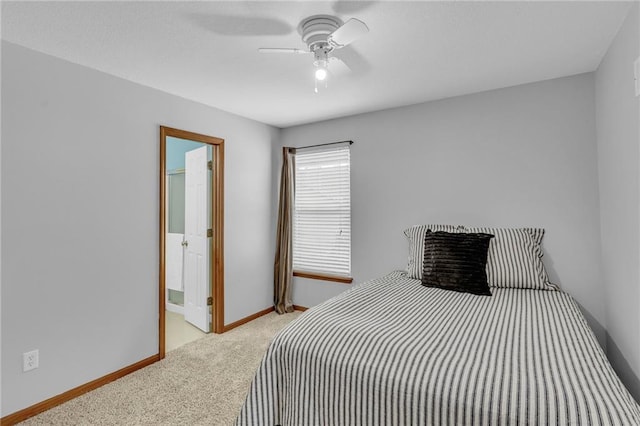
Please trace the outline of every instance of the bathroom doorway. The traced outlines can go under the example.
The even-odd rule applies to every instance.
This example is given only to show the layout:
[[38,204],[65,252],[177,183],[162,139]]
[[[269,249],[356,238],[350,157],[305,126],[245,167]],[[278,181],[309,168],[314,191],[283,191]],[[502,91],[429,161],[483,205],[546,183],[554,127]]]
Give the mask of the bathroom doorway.
[[165,352],[202,337],[210,332],[221,333],[223,328],[223,171],[224,141],[218,138],[161,126],[160,131],[160,295],[160,356],[164,357]]

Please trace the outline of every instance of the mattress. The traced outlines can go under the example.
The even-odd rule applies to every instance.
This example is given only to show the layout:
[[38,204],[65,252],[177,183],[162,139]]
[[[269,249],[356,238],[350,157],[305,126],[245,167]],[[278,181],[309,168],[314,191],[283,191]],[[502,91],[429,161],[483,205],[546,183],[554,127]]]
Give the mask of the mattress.
[[409,279],[403,271],[361,284],[306,312],[280,332],[273,340],[258,369],[236,424],[241,425],[458,425],[640,425],[640,408],[617,377],[572,297],[562,291],[492,288],[493,296],[481,296],[423,287],[419,280]]

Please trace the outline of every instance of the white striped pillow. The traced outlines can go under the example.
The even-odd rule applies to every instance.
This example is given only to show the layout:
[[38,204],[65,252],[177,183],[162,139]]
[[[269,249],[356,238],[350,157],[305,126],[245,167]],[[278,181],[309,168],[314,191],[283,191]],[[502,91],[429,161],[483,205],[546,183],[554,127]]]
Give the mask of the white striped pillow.
[[550,282],[542,261],[543,253],[541,245],[545,230],[538,228],[498,228],[476,227],[465,227],[465,232],[476,233],[487,233],[496,236],[491,241],[487,261],[487,278],[491,287],[554,290],[559,290],[558,286]]
[[464,226],[458,225],[416,225],[405,230],[404,233],[409,241],[409,252],[407,268],[408,277],[420,280],[422,279],[423,272],[424,252],[424,241],[427,230],[435,231],[456,232],[464,232]]

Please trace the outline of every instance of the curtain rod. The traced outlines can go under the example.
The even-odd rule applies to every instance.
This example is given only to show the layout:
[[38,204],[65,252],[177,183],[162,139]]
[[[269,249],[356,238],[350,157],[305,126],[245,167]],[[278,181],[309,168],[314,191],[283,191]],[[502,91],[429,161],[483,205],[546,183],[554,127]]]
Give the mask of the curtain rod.
[[347,140],[343,141],[340,141],[328,143],[313,145],[301,147],[296,147],[293,149],[302,149],[318,147],[323,146],[331,145],[336,144],[347,143],[348,141],[349,145],[352,145],[354,142],[352,140]]

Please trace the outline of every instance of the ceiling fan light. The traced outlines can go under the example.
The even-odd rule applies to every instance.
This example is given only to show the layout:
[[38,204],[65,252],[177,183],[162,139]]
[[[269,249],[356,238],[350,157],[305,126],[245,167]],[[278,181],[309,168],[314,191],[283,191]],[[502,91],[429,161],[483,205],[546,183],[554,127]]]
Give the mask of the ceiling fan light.
[[320,81],[324,81],[326,79],[327,75],[327,70],[324,68],[317,68],[315,72],[315,76],[316,80]]

